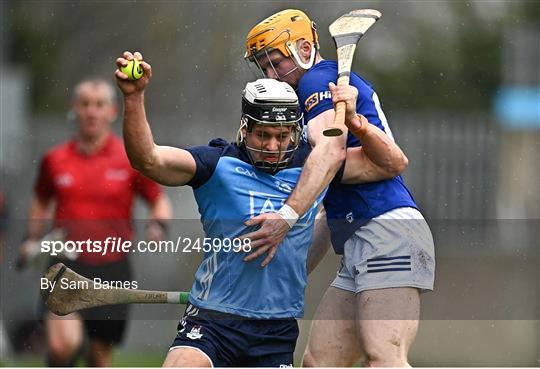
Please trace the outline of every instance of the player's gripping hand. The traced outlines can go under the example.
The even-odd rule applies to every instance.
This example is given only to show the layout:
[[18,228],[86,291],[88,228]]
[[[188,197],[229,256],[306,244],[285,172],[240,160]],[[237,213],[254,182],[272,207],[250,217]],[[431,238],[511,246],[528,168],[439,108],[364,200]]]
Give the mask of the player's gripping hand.
[[337,86],[333,82],[329,83],[329,88],[331,93],[334,106],[335,107],[337,103],[342,101],[346,103],[346,109],[345,124],[351,133],[352,133],[358,137],[362,137],[368,130],[368,122],[366,118],[356,113],[356,103],[358,95],[358,91],[354,86],[346,85]]
[[[123,56],[116,59],[116,64],[117,68],[115,74],[118,86],[124,95],[129,95],[137,93],[142,93],[148,84],[152,76],[152,70],[151,65],[144,61],[141,52],[136,52],[132,53],[126,50],[122,55]],[[128,75],[121,71],[121,67],[127,66],[130,60],[135,59],[140,60],[143,70],[143,74],[141,78],[134,80],[128,79]]]
[[35,256],[39,254],[39,239],[31,238],[26,238],[22,243],[19,248],[19,252],[15,266],[16,269],[19,270],[25,269],[28,265],[28,264],[32,262]]
[[276,213],[264,213],[252,218],[244,223],[248,226],[261,226],[258,230],[251,232],[240,237],[240,240],[249,239],[252,252],[244,258],[244,261],[248,262],[257,258],[266,252],[268,253],[260,265],[263,267],[269,264],[277,252],[278,251],[278,247],[283,241],[290,227],[286,221],[281,216]]

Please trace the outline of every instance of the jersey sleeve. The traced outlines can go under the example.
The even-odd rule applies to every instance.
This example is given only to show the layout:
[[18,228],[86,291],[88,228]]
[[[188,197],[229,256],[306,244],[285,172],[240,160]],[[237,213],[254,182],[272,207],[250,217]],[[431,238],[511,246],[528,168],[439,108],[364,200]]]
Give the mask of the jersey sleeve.
[[135,179],[135,189],[136,193],[140,195],[145,201],[149,203],[153,203],[159,198],[162,193],[162,189],[160,185],[145,176],[137,171]]
[[[306,73],[299,83],[298,94],[303,106],[305,113],[305,121],[308,122],[325,111],[333,108],[332,98],[328,86],[330,82],[336,83],[337,79],[337,71],[330,67],[322,67]],[[351,73],[350,84],[358,89],[357,108],[357,112],[365,116],[369,122],[382,130],[393,139],[392,133],[390,129],[378,96],[370,83],[354,73]],[[360,143],[354,137],[350,137],[349,142],[349,146],[356,146]]]
[[357,108],[357,112],[365,116],[368,121],[382,130],[393,139],[393,137],[386,118],[381,106],[379,98],[370,83],[355,74],[351,74],[351,84],[355,86],[358,90]]
[[219,139],[213,140],[206,146],[199,146],[186,149],[193,157],[196,163],[196,171],[194,177],[186,184],[194,188],[198,188],[208,181],[213,174],[220,158],[227,143],[224,140]]
[[50,159],[49,155],[45,155],[42,160],[40,164],[38,176],[35,184],[34,191],[37,197],[41,200],[47,200],[51,199],[55,195],[55,190],[53,180],[51,173],[50,164]]
[[333,82],[336,83],[336,76],[324,70],[314,70],[313,72],[305,74],[303,78],[301,79],[298,91],[299,98],[303,106],[305,113],[305,121],[308,122],[326,110],[333,109],[333,105],[330,91],[328,87],[329,82]]

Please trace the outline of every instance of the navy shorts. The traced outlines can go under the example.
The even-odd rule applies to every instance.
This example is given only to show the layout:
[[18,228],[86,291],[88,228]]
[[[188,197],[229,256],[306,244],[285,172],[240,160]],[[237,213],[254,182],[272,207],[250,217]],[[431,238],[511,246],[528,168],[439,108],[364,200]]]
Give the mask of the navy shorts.
[[202,351],[211,361],[213,366],[220,367],[293,367],[293,356],[299,331],[297,322],[294,318],[277,320],[263,319],[258,320],[209,310],[198,309],[189,303],[178,327],[178,332],[169,351],[179,347],[191,347]]

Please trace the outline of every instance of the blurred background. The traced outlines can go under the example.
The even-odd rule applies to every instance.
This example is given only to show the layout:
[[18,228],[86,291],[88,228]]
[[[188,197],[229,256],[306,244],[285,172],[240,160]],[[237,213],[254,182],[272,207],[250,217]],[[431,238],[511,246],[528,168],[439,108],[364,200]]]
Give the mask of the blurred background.
[[[83,78],[98,75],[114,81],[115,59],[125,50],[140,51],[153,68],[154,77],[146,93],[147,111],[157,143],[183,147],[206,144],[214,136],[233,140],[240,116],[240,94],[246,82],[255,79],[243,59],[245,35],[254,24],[277,11],[291,7],[301,9],[317,22],[323,58],[335,58],[335,49],[327,30],[330,23],[342,14],[357,8],[376,8],[384,15],[358,45],[353,69],[375,85],[396,139],[411,160],[404,177],[432,228],[436,242],[437,262],[436,292],[424,295],[421,327],[409,360],[415,366],[540,366],[540,1],[529,1],[217,1],[4,1],[0,2],[2,30],[1,55],[0,187],[5,247],[1,269],[1,312],[0,365],[44,365],[42,331],[37,321],[39,269],[18,273],[12,268],[17,246],[24,235],[29,202],[39,162],[45,150],[71,137],[76,127],[69,114],[73,85]],[[119,351],[114,365],[159,366],[174,335],[182,307],[137,306],[124,344]],[[133,259],[140,288],[189,290],[198,258],[185,255],[136,255]],[[339,259],[330,253],[310,280],[296,362],[301,358],[314,308],[334,275]],[[171,234],[200,235],[197,209],[189,188],[168,188],[176,216]],[[145,212],[138,211],[138,217],[144,220]]]

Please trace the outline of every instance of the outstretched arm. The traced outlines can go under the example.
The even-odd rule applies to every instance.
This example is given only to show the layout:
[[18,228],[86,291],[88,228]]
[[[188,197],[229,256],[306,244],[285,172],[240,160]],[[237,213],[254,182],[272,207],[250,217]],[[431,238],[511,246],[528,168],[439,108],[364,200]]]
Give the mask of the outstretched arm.
[[[151,65],[144,61],[140,52],[131,53],[126,51],[115,61],[118,68],[115,72],[118,85],[124,96],[124,111],[123,128],[124,142],[131,165],[146,176],[161,184],[172,186],[185,184],[193,178],[196,168],[195,160],[188,151],[173,147],[156,145],[154,142],[151,130],[146,115],[144,103],[144,91],[152,76]],[[120,67],[125,66],[133,58],[140,59],[144,73],[140,79],[132,81],[127,79],[127,75],[120,71]]]

